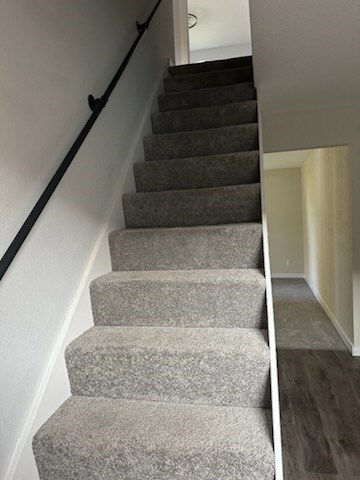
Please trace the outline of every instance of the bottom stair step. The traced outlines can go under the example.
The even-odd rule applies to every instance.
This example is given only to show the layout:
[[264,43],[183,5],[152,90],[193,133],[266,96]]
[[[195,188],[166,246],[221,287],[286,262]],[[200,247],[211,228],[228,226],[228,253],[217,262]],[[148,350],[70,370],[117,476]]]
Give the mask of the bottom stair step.
[[228,480],[274,480],[274,456],[271,437],[271,414],[270,410],[228,407],[183,405],[83,397],[71,397],[43,426],[34,437],[33,446],[41,480]]

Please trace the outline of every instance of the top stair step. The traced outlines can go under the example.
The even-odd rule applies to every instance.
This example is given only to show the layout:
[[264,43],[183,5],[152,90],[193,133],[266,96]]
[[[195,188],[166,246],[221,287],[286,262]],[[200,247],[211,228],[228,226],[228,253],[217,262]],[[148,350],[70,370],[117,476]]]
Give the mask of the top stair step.
[[223,60],[200,62],[202,63],[188,64],[182,65],[169,67],[168,70],[171,76],[175,76],[192,74],[208,72],[212,71],[229,69],[252,65],[252,59],[251,55],[246,57],[232,58]]
[[253,79],[253,71],[251,66],[247,66],[234,69],[230,69],[180,76],[165,78],[164,83],[166,93],[170,93],[200,89],[212,87],[216,87],[233,84],[251,82]]

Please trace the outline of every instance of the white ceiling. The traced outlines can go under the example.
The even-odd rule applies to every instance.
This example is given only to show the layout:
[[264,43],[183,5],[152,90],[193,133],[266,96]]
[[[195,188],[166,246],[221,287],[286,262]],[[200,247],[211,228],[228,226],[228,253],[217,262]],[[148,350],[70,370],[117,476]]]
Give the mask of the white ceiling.
[[255,76],[258,89],[258,96],[264,114],[332,107],[351,104],[360,101],[360,0],[250,0],[254,65]]
[[312,150],[300,150],[298,151],[279,152],[264,154],[264,166],[265,170],[270,170],[288,168],[300,168],[307,157],[311,154]]
[[198,18],[198,23],[194,28],[190,29],[190,48],[192,51],[220,47],[251,43],[249,1],[250,0],[188,0],[189,13],[194,13]]

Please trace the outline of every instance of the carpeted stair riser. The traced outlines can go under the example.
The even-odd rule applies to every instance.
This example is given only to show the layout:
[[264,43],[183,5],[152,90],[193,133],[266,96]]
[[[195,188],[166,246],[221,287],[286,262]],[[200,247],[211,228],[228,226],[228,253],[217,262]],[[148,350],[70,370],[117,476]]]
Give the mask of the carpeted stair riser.
[[157,134],[180,132],[222,127],[257,122],[257,101],[250,101],[248,102],[240,102],[216,106],[169,112],[156,113],[152,115],[153,134]]
[[245,83],[253,80],[253,70],[251,66],[246,66],[235,69],[228,69],[221,71],[214,71],[194,74],[171,77],[164,79],[165,93],[172,93],[205,88],[218,87],[226,85],[241,83]]
[[207,225],[253,222],[260,221],[261,217],[260,196],[260,185],[256,184],[221,187],[205,189],[196,189],[143,193],[127,194],[123,196],[123,205],[126,228],[150,228]]
[[265,299],[265,278],[262,270],[245,269],[241,270],[152,271],[113,272],[93,281],[90,287],[92,307],[95,325],[112,326],[154,326],[181,327],[266,328]]
[[192,74],[208,72],[228,69],[244,67],[245,66],[252,66],[252,56],[247,56],[249,57],[234,58],[223,60],[214,61],[210,61],[187,65],[182,65],[169,67],[168,70],[171,76],[187,75]]
[[77,395],[135,399],[153,401],[250,407],[266,407],[270,406],[269,375],[269,355],[266,330],[246,329],[211,328],[121,327],[97,326],[92,328],[76,339],[67,348],[65,354],[72,394]]
[[33,444],[41,480],[208,480],[274,480],[274,458],[271,436],[271,410],[230,407],[187,405],[80,397],[72,397],[62,405],[36,435]]
[[244,83],[212,88],[207,88],[184,92],[160,95],[158,99],[160,112],[188,109],[226,104],[236,102],[248,101],[256,99],[256,92],[252,82]]
[[151,229],[128,229],[110,233],[109,239],[112,267],[114,271],[175,270],[220,269],[263,268],[262,224],[258,223],[248,224]]
[[251,151],[219,155],[176,160],[176,159],[161,161],[143,162],[134,164],[134,173],[137,192],[149,192],[214,187],[235,185],[257,183],[260,181],[259,164],[259,155],[258,151]]
[[244,151],[258,150],[258,126],[255,122],[254,124],[249,124],[196,131],[147,136],[144,137],[144,143],[145,157],[147,161],[157,161],[171,159],[175,159],[222,154]]

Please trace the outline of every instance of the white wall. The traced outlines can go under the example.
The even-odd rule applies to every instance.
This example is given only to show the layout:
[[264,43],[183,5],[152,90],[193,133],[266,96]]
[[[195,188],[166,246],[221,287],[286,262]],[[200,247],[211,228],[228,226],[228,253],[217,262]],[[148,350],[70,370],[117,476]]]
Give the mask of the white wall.
[[196,26],[190,29],[190,47],[192,51],[223,47],[234,45],[251,44],[251,38],[249,0],[188,0],[188,4],[189,12],[194,14],[198,17],[198,22]]
[[[60,333],[65,334],[76,305],[76,293],[80,296],[87,313],[73,324],[69,335],[77,334],[90,323],[89,306],[86,290],[81,296],[81,287],[87,283],[90,256],[96,259],[96,274],[108,270],[109,266],[103,234],[109,229],[122,228],[121,207],[114,202],[119,191],[130,191],[134,188],[131,180],[119,185],[132,160],[142,158],[140,138],[141,128],[149,112],[148,106],[169,60],[173,60],[173,38],[171,2],[165,1],[104,112],[29,237],[2,281],[0,290],[1,320],[0,350],[2,354],[0,402],[0,478],[11,478],[24,441],[30,457],[28,431],[50,374],[49,360],[55,363]],[[147,0],[121,2],[110,0],[89,2],[81,0],[75,3],[65,0],[60,4],[43,0],[6,0],[2,3],[0,38],[2,73],[0,80],[1,102],[0,183],[1,253],[3,252],[40,194],[90,113],[86,103],[88,93],[100,96],[136,35],[135,20],[144,20],[152,7]],[[53,406],[68,393],[64,373],[59,368],[50,379],[62,379],[61,385],[55,384],[61,394],[52,397]],[[19,469],[13,478],[33,480],[34,476],[27,463],[20,463],[22,474]],[[108,226],[105,219],[109,218],[112,205],[117,213]],[[96,257],[96,245],[100,247],[100,257]]]
[[290,277],[293,276],[303,276],[304,272],[303,216],[302,211],[302,187],[301,168],[282,168],[284,169],[265,170],[264,174],[266,207],[266,211],[269,233],[269,242],[272,274]]
[[350,105],[354,102],[360,102],[360,58],[359,54],[360,34],[360,9],[358,0],[250,0],[251,27],[254,59],[254,68],[259,97],[264,115],[299,110],[309,110],[317,108],[332,108],[336,106]]

